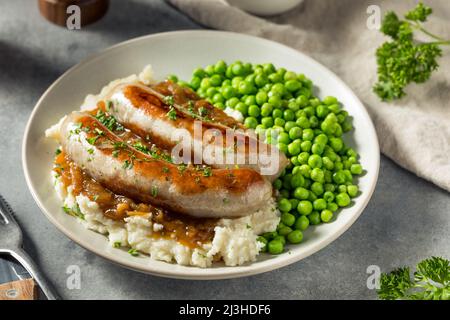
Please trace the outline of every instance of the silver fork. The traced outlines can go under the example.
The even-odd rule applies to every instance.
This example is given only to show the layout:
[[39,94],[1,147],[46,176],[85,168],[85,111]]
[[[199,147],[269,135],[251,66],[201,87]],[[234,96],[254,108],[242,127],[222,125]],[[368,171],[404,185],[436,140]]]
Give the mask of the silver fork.
[[55,292],[29,256],[22,248],[23,235],[20,227],[14,218],[13,211],[4,198],[0,195],[0,254],[6,254],[10,255],[18,261],[28,272],[37,283],[44,294],[49,300],[54,300],[59,299],[58,295]]

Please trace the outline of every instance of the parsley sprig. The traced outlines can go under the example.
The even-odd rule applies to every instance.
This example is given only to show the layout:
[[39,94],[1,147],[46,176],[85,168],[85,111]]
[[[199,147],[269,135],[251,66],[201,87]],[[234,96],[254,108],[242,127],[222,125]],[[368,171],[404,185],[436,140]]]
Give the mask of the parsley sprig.
[[440,257],[432,257],[422,261],[418,264],[413,278],[411,278],[410,269],[407,267],[399,268],[387,274],[382,274],[380,280],[380,288],[378,292],[379,299],[390,300],[395,300],[399,299],[408,300],[450,300],[450,261]]
[[[404,90],[407,85],[413,82],[418,83],[423,83],[429,79],[433,71],[437,69],[439,65],[437,60],[442,54],[441,46],[450,45],[450,40],[446,40],[428,31],[423,27],[423,23],[427,20],[428,16],[432,13],[432,9],[420,2],[415,8],[405,14],[405,20],[400,20],[396,13],[391,11],[386,14],[383,20],[381,28],[381,32],[390,37],[391,41],[385,42],[377,49],[376,54],[378,69],[378,81],[373,88],[374,92],[384,101],[389,101],[403,97],[406,94]],[[425,34],[434,40],[429,42],[421,42],[414,39],[414,31],[419,31]]]

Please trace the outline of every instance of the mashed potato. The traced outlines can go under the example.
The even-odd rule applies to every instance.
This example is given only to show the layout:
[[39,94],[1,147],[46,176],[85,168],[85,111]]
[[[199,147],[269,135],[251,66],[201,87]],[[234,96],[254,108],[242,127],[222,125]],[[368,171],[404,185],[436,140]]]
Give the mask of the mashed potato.
[[115,221],[104,216],[97,203],[82,195],[74,196],[70,185],[67,189],[58,177],[52,170],[52,176],[56,192],[67,208],[78,208],[80,213],[79,221],[87,228],[107,236],[111,245],[116,248],[120,247],[131,248],[148,255],[153,259],[200,267],[210,267],[217,258],[222,258],[226,266],[234,266],[243,264],[247,262],[255,261],[261,247],[261,243],[257,241],[258,234],[275,230],[279,222],[279,214],[272,199],[264,208],[244,217],[235,219],[220,219],[214,230],[215,234],[211,243],[207,243],[198,248],[192,249],[179,243],[175,240],[152,237],[152,233],[159,231],[164,227],[160,224],[153,223],[149,216],[133,216],[125,218],[124,222]]

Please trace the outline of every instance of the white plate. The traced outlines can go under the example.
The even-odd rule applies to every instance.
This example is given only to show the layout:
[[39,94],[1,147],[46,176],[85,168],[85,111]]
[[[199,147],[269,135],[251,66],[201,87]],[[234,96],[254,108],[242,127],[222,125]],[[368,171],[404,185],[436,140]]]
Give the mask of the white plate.
[[[25,131],[22,149],[22,157],[25,176],[29,188],[35,200],[48,219],[60,230],[71,239],[87,249],[111,261],[132,269],[160,276],[190,279],[220,279],[246,276],[276,269],[300,260],[318,251],[336,239],[354,223],[368,203],[376,184],[379,167],[379,149],[377,137],[372,123],[365,108],[352,91],[335,75],[319,63],[295,50],[274,42],[254,37],[239,34],[213,31],[182,31],[150,35],[125,42],[112,47],[84,61],[70,69],[53,84],[43,95],[34,108]],[[63,213],[60,201],[55,194],[50,177],[50,172],[56,144],[44,137],[44,130],[56,122],[64,115],[78,108],[88,93],[96,93],[111,80],[139,72],[147,64],[153,64],[156,77],[162,79],[169,74],[176,74],[189,81],[192,70],[197,67],[213,63],[222,58],[228,62],[239,60],[257,63],[271,62],[280,67],[303,73],[320,89],[319,96],[333,95],[339,98],[354,119],[355,133],[347,134],[348,142],[361,154],[361,162],[367,173],[358,180],[362,194],[355,199],[354,205],[340,212],[336,220],[331,223],[309,228],[305,234],[305,239],[302,244],[289,247],[290,252],[275,256],[262,254],[256,262],[237,267],[216,266],[208,269],[182,266],[152,260],[146,257],[132,257],[126,251],[111,248],[104,236],[86,229],[72,217]]]

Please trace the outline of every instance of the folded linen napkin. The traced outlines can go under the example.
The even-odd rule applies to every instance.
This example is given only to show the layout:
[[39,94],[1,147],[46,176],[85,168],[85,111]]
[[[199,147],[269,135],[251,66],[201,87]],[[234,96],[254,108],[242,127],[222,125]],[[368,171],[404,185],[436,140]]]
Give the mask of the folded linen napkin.
[[[410,85],[407,90],[407,96],[400,100],[388,103],[382,102],[372,91],[372,86],[376,81],[376,70],[375,49],[387,39],[377,30],[373,28],[371,23],[373,16],[369,6],[374,5],[379,7],[382,15],[391,9],[401,15],[414,7],[417,1],[339,0],[306,0],[298,7],[285,14],[267,19],[259,18],[226,4],[224,0],[167,0],[173,5],[201,24],[212,28],[249,34],[277,41],[302,51],[325,65],[341,77],[356,93],[368,109],[376,128],[382,153],[389,157],[403,167],[447,190],[450,191],[450,50],[444,50],[444,56],[439,59],[440,67],[425,84],[417,85]],[[426,27],[445,38],[450,38],[450,9],[447,0],[424,1],[435,9]]]

